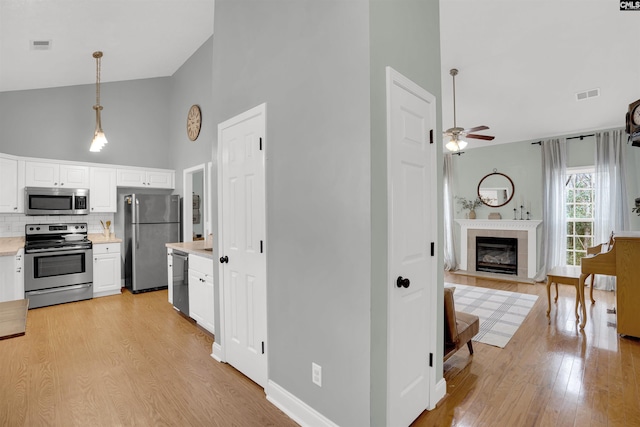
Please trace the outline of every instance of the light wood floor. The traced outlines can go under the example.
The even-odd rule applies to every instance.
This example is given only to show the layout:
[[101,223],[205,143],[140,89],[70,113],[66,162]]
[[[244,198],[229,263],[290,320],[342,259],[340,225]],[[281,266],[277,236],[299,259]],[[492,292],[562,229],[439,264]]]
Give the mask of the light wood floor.
[[560,295],[557,305],[552,302],[551,324],[546,316],[547,305],[546,288],[543,284],[518,284],[470,277],[446,273],[446,282],[480,286],[539,295],[538,299],[525,321],[504,349],[474,342],[474,355],[470,358],[466,345],[444,364],[448,395],[435,410],[424,413],[414,422],[413,426],[626,426],[640,426],[640,340],[618,337],[615,327],[608,324],[615,321],[615,315],[605,313],[606,309],[614,307],[614,293],[594,290],[596,304],[592,306],[587,300],[588,323],[581,334],[575,322],[574,308],[575,288],[560,284]]
[[217,362],[210,357],[213,338],[175,311],[167,302],[167,290],[133,295],[128,292],[119,295],[30,310],[27,317],[26,335],[0,341],[0,425],[9,426],[261,426],[297,426],[294,422],[266,400],[263,390],[230,366]]

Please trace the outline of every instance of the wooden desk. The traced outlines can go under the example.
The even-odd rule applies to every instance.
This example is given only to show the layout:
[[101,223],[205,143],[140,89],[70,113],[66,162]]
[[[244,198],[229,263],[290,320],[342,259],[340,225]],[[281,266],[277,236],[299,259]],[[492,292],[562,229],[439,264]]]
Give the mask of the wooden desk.
[[26,319],[28,307],[28,299],[22,299],[20,300],[1,302],[0,305],[0,339],[12,338],[12,337],[24,335],[26,328]]
[[640,337],[640,232],[622,232],[613,236],[613,244],[608,252],[603,253],[582,259],[579,292],[582,305],[582,321],[579,328],[583,329],[586,323],[586,309],[584,303],[584,281],[591,273],[617,276],[616,290],[617,332],[620,334]]

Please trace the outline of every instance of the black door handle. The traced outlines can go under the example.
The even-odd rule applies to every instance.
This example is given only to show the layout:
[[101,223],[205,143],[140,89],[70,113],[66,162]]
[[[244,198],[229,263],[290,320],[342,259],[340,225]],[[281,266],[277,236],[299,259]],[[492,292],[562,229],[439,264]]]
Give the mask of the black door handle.
[[400,275],[397,279],[396,283],[398,288],[405,287],[403,288],[408,288],[410,285],[410,281],[408,278],[404,278],[401,276]]
[[220,257],[220,263],[228,263],[228,256],[223,256],[225,257]]

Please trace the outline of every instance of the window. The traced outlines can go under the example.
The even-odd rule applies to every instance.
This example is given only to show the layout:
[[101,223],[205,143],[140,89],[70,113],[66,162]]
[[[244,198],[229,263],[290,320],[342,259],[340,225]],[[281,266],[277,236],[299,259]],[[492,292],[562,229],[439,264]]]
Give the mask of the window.
[[595,196],[595,176],[593,168],[567,168],[566,193],[567,247],[567,265],[580,265],[580,259],[586,255],[586,248],[593,245],[593,233],[594,219],[593,219]]

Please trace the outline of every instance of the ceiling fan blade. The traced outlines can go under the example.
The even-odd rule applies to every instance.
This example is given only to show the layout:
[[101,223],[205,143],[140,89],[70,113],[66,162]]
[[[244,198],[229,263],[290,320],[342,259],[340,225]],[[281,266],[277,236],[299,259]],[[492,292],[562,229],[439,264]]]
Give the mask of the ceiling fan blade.
[[496,137],[492,136],[483,135],[475,134],[466,134],[467,139],[468,138],[472,138],[484,140],[488,140],[489,141],[494,139]]
[[483,125],[475,127],[467,129],[466,129],[463,131],[468,133],[470,132],[474,132],[484,130],[488,130],[489,128],[489,127]]

